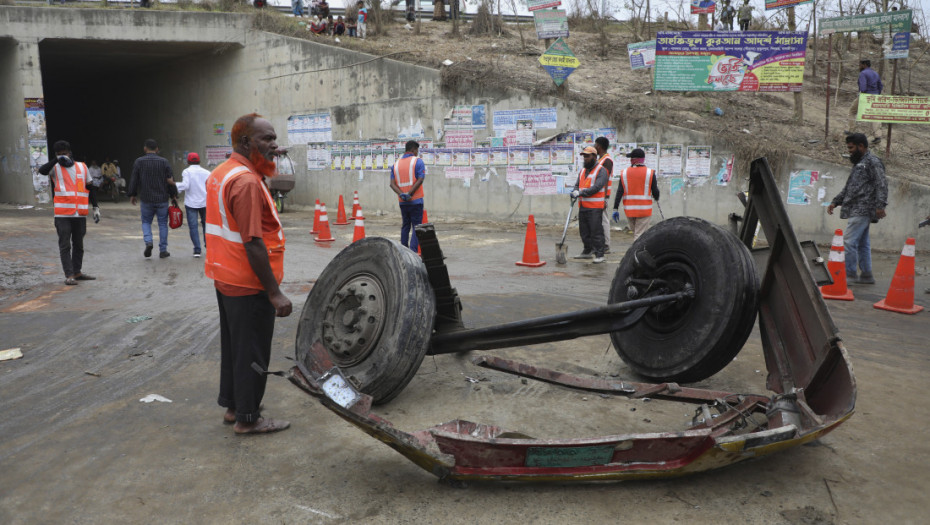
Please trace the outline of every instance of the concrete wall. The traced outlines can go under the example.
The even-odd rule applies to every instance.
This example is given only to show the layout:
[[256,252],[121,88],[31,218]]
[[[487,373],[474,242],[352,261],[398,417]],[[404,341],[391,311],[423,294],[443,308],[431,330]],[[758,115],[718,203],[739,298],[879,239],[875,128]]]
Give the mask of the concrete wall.
[[[475,133],[478,139],[493,135],[490,125],[495,110],[557,107],[559,131],[616,126],[621,142],[654,142],[713,147],[712,173],[716,173],[731,154],[726,143],[707,133],[645,121],[615,123],[588,114],[560,100],[512,91],[507,93],[470,86],[457,93],[442,92],[438,71],[307,41],[251,30],[248,15],[0,7],[0,35],[28,42],[28,34],[49,34],[44,29],[61,26],[60,38],[136,39],[157,44],[195,38],[202,42],[227,43],[208,52],[198,51],[166,62],[130,79],[128,90],[145,95],[145,104],[128,104],[123,108],[126,131],[139,145],[146,136],[156,138],[178,173],[184,168],[183,154],[191,150],[203,154],[206,145],[228,145],[228,134],[236,117],[256,110],[272,120],[282,145],[288,145],[297,168],[297,185],[287,198],[288,206],[312,206],[316,198],[334,207],[340,194],[349,198],[357,189],[366,211],[383,210],[396,214],[396,196],[389,190],[387,172],[307,171],[305,145],[287,143],[287,119],[290,115],[323,112],[333,115],[333,140],[395,139],[404,132],[421,131],[426,138],[436,138],[447,115],[455,105],[487,104],[488,129]],[[562,224],[568,203],[565,196],[532,196],[507,183],[504,170],[479,169],[471,181],[444,178],[442,168],[431,169],[425,185],[427,209],[432,220],[455,217],[482,220],[524,221],[532,213],[540,223]],[[845,225],[837,216],[828,217],[817,198],[821,187],[827,202],[842,188],[849,171],[848,163],[833,164],[792,155],[776,174],[786,199],[792,170],[815,169],[822,175],[809,191],[811,204],[787,206],[800,237],[828,243],[834,229]],[[669,179],[660,180],[664,215],[695,215],[723,224],[729,213],[741,211],[735,193],[746,189],[747,175],[736,170],[727,186],[719,185],[714,177],[689,180],[674,194]],[[913,234],[917,218],[925,216],[930,188],[891,181],[889,217],[875,227],[873,247],[899,251],[906,235]],[[15,122],[22,109],[5,100],[0,103],[0,151],[13,151],[25,125]],[[29,177],[13,185],[0,182],[0,200],[26,202],[31,193]],[[0,68],[5,72],[21,60],[7,39],[0,47]],[[21,169],[4,160],[8,174]],[[214,134],[215,124],[223,125],[225,134]],[[4,85],[19,86],[21,82],[4,80]],[[123,161],[125,175],[132,164]],[[749,159],[737,159],[737,167]]]

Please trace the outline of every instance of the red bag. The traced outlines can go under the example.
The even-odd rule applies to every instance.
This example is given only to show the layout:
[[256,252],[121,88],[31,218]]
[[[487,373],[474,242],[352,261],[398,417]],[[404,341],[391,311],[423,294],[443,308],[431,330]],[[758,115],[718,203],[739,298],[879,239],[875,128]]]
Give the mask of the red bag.
[[169,221],[169,227],[172,229],[177,229],[183,225],[183,213],[179,207],[174,205],[170,205],[168,209]]

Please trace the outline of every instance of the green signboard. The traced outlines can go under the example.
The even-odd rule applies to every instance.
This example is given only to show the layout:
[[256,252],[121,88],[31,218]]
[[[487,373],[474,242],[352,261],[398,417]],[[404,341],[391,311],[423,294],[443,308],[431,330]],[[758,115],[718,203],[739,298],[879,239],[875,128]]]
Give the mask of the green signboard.
[[822,19],[819,23],[819,33],[826,35],[838,32],[854,32],[863,31],[880,32],[890,28],[892,32],[910,32],[912,21],[912,10],[902,10],[898,11]]

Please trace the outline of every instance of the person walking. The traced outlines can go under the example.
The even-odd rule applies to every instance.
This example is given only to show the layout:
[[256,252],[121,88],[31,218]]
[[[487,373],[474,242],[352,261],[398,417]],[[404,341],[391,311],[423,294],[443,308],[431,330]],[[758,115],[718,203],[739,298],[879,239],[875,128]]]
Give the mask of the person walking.
[[275,175],[276,133],[271,123],[256,113],[238,117],[231,130],[232,155],[212,172],[206,182],[206,238],[209,244],[205,261],[205,275],[214,281],[219,312],[221,353],[218,404],[225,409],[223,423],[232,424],[235,434],[257,434],[275,432],[289,428],[290,422],[263,417],[261,407],[268,377],[253,370],[253,362],[266,371],[269,365],[275,318],[290,316],[293,304],[279,288],[283,278],[285,236],[273,200],[262,179]]
[[844,231],[844,243],[846,274],[848,282],[859,284],[875,284],[872,270],[869,231],[871,224],[886,216],[888,192],[884,166],[881,160],[870,152],[866,135],[858,132],[846,137],[846,144],[853,167],[843,189],[831,202],[826,211],[831,215],[836,207],[842,207],[840,219],[848,219],[847,227]]
[[159,232],[159,258],[165,258],[171,256],[167,250],[168,234],[168,212],[169,200],[175,205],[177,192],[173,178],[173,173],[168,161],[157,154],[158,150],[157,142],[153,139],[147,139],[144,143],[144,155],[135,160],[127,193],[133,206],[140,200],[140,209],[143,238],[145,244],[144,257],[150,257],[153,249],[153,237],[151,229],[153,218],[157,217]]
[[303,17],[303,0],[291,0],[291,11],[294,17]]
[[360,1],[357,5],[358,6],[357,23],[357,33],[359,38],[365,39],[367,34],[367,23],[368,19],[369,11],[367,7],[365,7],[364,2]]
[[727,30],[733,31],[733,21],[736,15],[736,9],[731,5],[730,0],[724,0],[720,15],[720,19],[723,23]]
[[184,203],[190,235],[193,245],[193,257],[199,258],[201,254],[200,234],[198,230],[198,218],[204,233],[204,241],[206,241],[206,230],[205,226],[206,212],[206,181],[211,173],[200,166],[200,159],[198,153],[190,152],[187,156],[188,167],[182,173],[182,180],[176,183],[177,192],[185,192]]
[[83,163],[73,161],[70,143],[61,139],[54,144],[55,157],[38,169],[40,174],[49,176],[54,210],[54,223],[57,233],[61,264],[66,277],[65,285],[76,285],[83,280],[95,280],[96,278],[82,272],[82,266],[84,250],[83,239],[86,233],[86,217],[89,212],[89,204],[93,209],[94,222],[99,222],[100,213],[96,198],[88,187],[88,167]]
[[616,196],[613,205],[613,221],[619,223],[620,215],[618,210],[621,203],[631,229],[634,235],[634,242],[648,229],[652,213],[653,201],[658,202],[660,195],[654,170],[645,166],[645,151],[637,147],[626,156],[630,159],[631,167],[624,169],[621,173]]
[[416,252],[419,248],[415,227],[422,222],[424,203],[424,191],[422,187],[426,173],[426,168],[422,159],[418,158],[419,143],[413,140],[408,140],[405,145],[405,152],[401,158],[397,160],[390,170],[390,188],[398,195],[400,209],[402,217],[401,244],[408,247],[408,235],[409,237],[409,248]]
[[739,8],[738,12],[738,16],[739,26],[741,31],[748,31],[751,23],[752,17],[753,6],[749,5],[749,0],[744,0],[744,4]]
[[594,147],[598,155],[598,166],[602,166],[607,170],[609,178],[606,186],[605,205],[603,209],[602,226],[604,237],[604,253],[607,254],[611,253],[610,246],[610,218],[608,214],[608,206],[611,193],[611,180],[613,168],[613,162],[607,150],[609,146],[609,139],[602,136],[595,139]]
[[604,237],[602,219],[606,196],[606,187],[609,183],[609,175],[607,170],[598,163],[597,151],[594,147],[588,146],[582,150],[583,167],[579,174],[571,193],[571,197],[579,200],[579,231],[583,245],[583,252],[574,259],[592,259],[592,263],[604,263]]
[[[883,84],[880,77],[876,71],[871,68],[871,62],[867,59],[862,59],[859,65],[860,73],[858,79],[858,90],[860,94],[881,94],[883,90]],[[858,113],[860,96],[857,95],[850,107],[847,131],[844,132],[848,135],[853,134],[857,131],[856,124],[856,120]],[[881,138],[879,134],[881,124],[870,121],[865,121],[869,132],[873,138],[871,143],[876,144],[880,142]]]

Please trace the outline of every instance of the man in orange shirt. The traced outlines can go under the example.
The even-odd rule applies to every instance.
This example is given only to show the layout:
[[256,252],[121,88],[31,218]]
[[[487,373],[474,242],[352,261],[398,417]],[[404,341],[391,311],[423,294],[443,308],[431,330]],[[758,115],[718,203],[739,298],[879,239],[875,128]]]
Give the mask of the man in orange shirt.
[[212,172],[206,182],[207,197],[206,234],[208,249],[206,253],[205,276],[214,279],[219,309],[221,330],[221,373],[218,403],[225,408],[224,423],[234,424],[235,434],[270,433],[288,428],[290,422],[261,417],[260,409],[267,378],[252,369],[253,362],[265,370],[269,364],[275,318],[291,315],[292,303],[279,289],[283,276],[284,234],[272,197],[263,182],[263,178],[275,176],[276,134],[270,122],[254,113],[238,118],[232,129],[233,155]]

